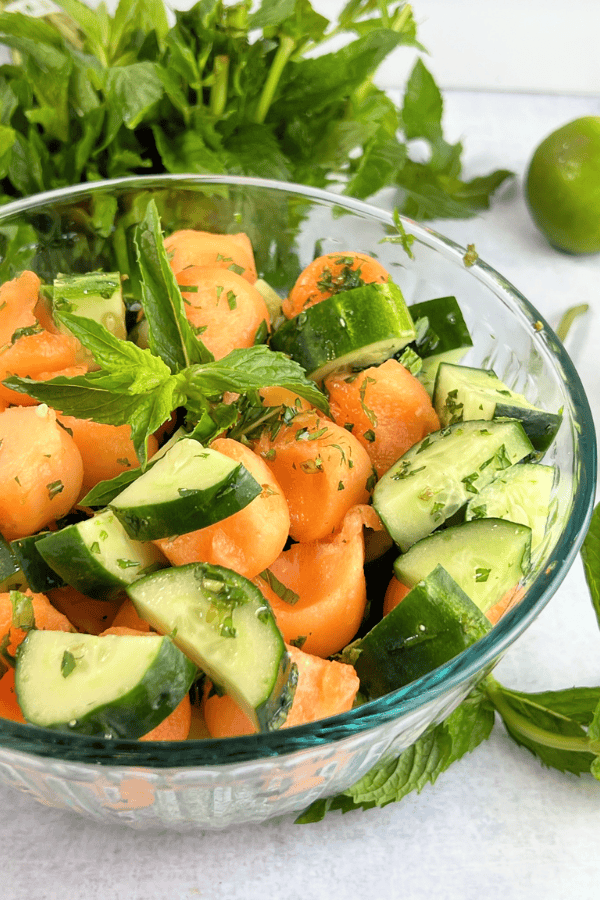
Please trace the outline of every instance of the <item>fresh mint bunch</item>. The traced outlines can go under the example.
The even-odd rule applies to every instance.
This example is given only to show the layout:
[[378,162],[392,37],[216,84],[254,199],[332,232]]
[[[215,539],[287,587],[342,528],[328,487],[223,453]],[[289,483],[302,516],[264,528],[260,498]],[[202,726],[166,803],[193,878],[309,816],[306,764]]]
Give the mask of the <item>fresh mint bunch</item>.
[[[113,15],[101,4],[92,11],[82,0],[56,0],[62,12],[39,18],[8,11],[0,12],[0,42],[13,51],[13,64],[0,67],[0,201],[81,182],[144,173],[236,174],[293,181],[319,187],[338,186],[353,197],[366,198],[387,187],[397,187],[399,210],[417,218],[468,217],[487,207],[494,191],[510,175],[505,169],[470,180],[462,179],[461,143],[449,144],[442,134],[443,97],[421,59],[414,67],[400,107],[373,82],[381,62],[400,46],[421,49],[411,5],[400,0],[349,0],[335,21],[317,13],[308,0],[263,0],[256,7],[248,0],[231,5],[218,0],[202,0],[170,21],[164,0],[120,0]],[[416,145],[425,142],[431,152],[428,162],[417,161]],[[98,212],[98,229],[111,224],[115,211]]]

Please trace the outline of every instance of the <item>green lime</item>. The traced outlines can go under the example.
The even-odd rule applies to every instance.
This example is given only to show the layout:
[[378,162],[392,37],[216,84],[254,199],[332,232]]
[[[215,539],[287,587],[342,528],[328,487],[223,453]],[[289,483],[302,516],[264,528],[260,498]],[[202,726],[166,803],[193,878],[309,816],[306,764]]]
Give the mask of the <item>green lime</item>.
[[552,245],[562,250],[577,254],[600,252],[600,116],[586,116],[566,124],[552,133],[542,141],[533,154],[526,177],[525,192],[533,219]]

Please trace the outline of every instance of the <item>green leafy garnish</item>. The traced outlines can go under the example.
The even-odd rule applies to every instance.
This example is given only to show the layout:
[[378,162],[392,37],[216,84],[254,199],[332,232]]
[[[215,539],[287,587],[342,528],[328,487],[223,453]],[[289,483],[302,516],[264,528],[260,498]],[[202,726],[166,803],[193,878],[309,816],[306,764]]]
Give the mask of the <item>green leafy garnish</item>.
[[74,655],[69,651],[65,649],[61,662],[61,673],[64,678],[66,678],[73,672],[76,667],[76,659]]
[[[80,0],[57,0],[62,13],[40,17],[5,11],[0,14],[0,41],[13,52],[12,64],[2,67],[3,118],[0,133],[1,201],[80,182],[148,173],[238,174],[293,181],[323,188],[338,183],[348,195],[366,199],[385,187],[397,187],[399,211],[415,218],[470,217],[488,206],[491,194],[510,174],[503,170],[464,182],[461,176],[461,145],[446,143],[442,131],[443,98],[421,59],[415,64],[400,107],[374,83],[378,67],[397,47],[421,48],[411,6],[401,0],[351,0],[333,21],[314,10],[308,0],[262,0],[252,11],[249,3],[226,4],[220,0],[202,0],[186,11],[174,11],[171,25],[164,0],[120,0],[113,15],[102,5],[92,11]],[[115,213],[114,198],[101,198],[89,210],[98,234],[108,236]],[[6,233],[16,252],[28,247],[28,234]],[[417,150],[424,140],[431,154],[425,163]]]

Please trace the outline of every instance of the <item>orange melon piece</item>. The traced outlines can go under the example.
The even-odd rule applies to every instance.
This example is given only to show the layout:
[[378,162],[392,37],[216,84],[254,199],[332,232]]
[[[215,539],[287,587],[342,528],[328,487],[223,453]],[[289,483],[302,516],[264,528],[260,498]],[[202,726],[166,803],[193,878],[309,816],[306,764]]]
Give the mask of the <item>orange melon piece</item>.
[[305,652],[321,657],[328,657],[338,652],[353,639],[363,619],[367,599],[364,569],[363,507],[357,506],[347,513],[339,532],[325,539],[307,543],[296,543],[282,553],[268,568],[277,580],[299,598],[293,603],[287,602],[260,576],[253,581],[261,590],[271,606],[279,628],[287,642],[303,640],[301,647]]
[[257,279],[257,273],[252,245],[247,235],[242,232],[234,234],[215,234],[203,231],[190,229],[183,229],[173,233],[165,239],[164,244],[170,259],[171,268],[176,275],[183,270],[192,266],[199,267],[218,267],[240,274],[252,285]]
[[8,540],[30,535],[67,513],[77,501],[83,480],[83,465],[80,452],[69,434],[57,423],[55,412],[44,405],[34,407],[11,407],[0,413],[0,533]]
[[[178,279],[185,305],[186,317],[198,331],[199,338],[218,360],[234,349],[253,347],[258,329],[262,326],[270,327],[269,313],[263,297],[257,289],[241,276],[224,268],[191,266],[178,273]],[[186,287],[192,287],[194,291],[187,291]]]
[[255,449],[265,461],[280,485],[289,506],[291,523],[290,536],[297,541],[315,541],[332,534],[340,525],[345,515],[353,505],[368,503],[374,481],[372,465],[367,452],[358,440],[345,429],[312,411],[298,413],[289,425],[282,425],[273,438],[267,428],[255,444]]
[[292,318],[305,309],[336,293],[370,283],[385,283],[390,279],[389,274],[379,262],[366,254],[353,251],[342,251],[338,253],[330,253],[319,257],[311,262],[301,273],[289,294],[282,304],[282,311],[287,318]]
[[407,369],[394,359],[390,359],[380,365],[363,370],[359,375],[340,372],[331,375],[325,379],[325,388],[328,393],[332,418],[341,426],[347,426],[366,450],[379,477],[401,456],[413,445],[441,426],[426,389]]

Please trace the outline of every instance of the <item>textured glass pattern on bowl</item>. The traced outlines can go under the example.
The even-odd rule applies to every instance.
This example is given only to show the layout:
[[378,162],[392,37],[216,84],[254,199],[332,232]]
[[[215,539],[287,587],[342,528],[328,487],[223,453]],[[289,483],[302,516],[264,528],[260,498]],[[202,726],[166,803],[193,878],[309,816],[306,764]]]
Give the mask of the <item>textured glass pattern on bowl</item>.
[[[0,720],[0,777],[46,804],[68,808],[108,822],[120,821],[134,827],[215,828],[253,822],[303,809],[316,799],[339,792],[364,775],[377,761],[409,746],[430,726],[445,718],[540,612],[562,581],[580,546],[591,514],[596,476],[595,434],[586,397],[570,359],[543,318],[504,278],[480,261],[469,267],[463,261],[464,250],[428,229],[406,220],[405,229],[414,236],[412,260],[402,248],[391,215],[361,202],[302,187],[252,179],[204,176],[150,176],[76,187],[28,198],[0,209],[0,276],[3,280],[28,267],[50,280],[56,274],[110,267],[128,271],[132,252],[131,235],[151,196],[156,200],[165,231],[186,227],[217,231],[246,231],[255,246],[259,273],[283,296],[301,269],[318,254],[355,249],[377,256],[401,288],[408,303],[446,295],[456,295],[475,342],[463,361],[468,365],[493,367],[497,375],[533,402],[564,415],[560,432],[543,459],[558,468],[552,527],[527,579],[525,596],[488,635],[453,660],[406,687],[335,718],[278,732],[225,740],[149,743],[96,739]],[[118,229],[110,227],[116,211]]]

